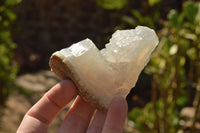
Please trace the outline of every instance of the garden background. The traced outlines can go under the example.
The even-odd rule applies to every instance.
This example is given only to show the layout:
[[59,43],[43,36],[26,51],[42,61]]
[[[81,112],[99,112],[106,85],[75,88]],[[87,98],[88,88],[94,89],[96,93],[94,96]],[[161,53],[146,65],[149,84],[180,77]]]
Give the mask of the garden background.
[[[60,80],[50,71],[48,64],[50,55],[55,51],[61,49],[86,38],[91,38],[100,50],[108,41],[113,32],[119,29],[127,29],[134,28],[138,25],[143,25],[155,29],[160,41],[159,45],[153,54],[149,63],[142,72],[136,85],[131,91],[127,98],[129,109],[127,120],[124,131],[126,133],[200,133],[200,0],[83,0],[4,0],[0,0],[0,133],[15,132],[25,113],[48,89]],[[68,107],[56,118],[56,119],[50,127],[49,133],[55,133]]]

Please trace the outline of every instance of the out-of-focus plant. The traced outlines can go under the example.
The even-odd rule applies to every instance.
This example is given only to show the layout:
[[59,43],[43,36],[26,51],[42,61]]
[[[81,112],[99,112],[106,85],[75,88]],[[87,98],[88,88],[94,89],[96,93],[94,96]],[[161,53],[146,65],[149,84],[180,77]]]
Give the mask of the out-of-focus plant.
[[140,8],[138,9],[129,8],[128,11],[129,13],[126,15],[122,15],[121,18],[122,22],[121,27],[127,28],[136,27],[138,24],[147,26],[155,29],[156,27],[157,29],[158,25],[161,14],[160,9],[161,11],[162,5],[162,1],[164,0],[149,0],[147,1],[141,1],[140,6]]
[[105,9],[111,10],[118,9],[122,9],[128,2],[128,0],[96,0],[97,4],[104,8]]
[[122,23],[118,26],[121,28],[132,28],[137,26],[138,24],[148,26],[152,28],[157,28],[158,26],[156,25],[158,25],[161,14],[160,9],[161,11],[162,5],[161,7],[162,3],[163,0],[137,0],[133,1],[129,0],[96,0],[97,4],[103,8],[107,10],[119,10],[119,9],[123,10],[122,12],[118,12],[114,15],[116,20],[116,18]]
[[168,16],[168,21],[164,21],[164,27],[160,33],[160,42],[159,46],[151,59],[150,63],[145,70],[153,75],[152,86],[152,101],[143,108],[136,108],[132,110],[129,114],[129,119],[133,121],[136,128],[142,132],[161,133],[172,133],[183,132],[182,126],[184,125],[184,120],[180,118],[180,113],[181,109],[185,106],[188,101],[190,97],[189,93],[193,88],[196,91],[194,100],[193,105],[195,109],[195,113],[190,129],[190,133],[193,133],[195,130],[195,124],[197,120],[197,114],[200,104],[200,3],[192,1],[186,1],[183,5],[181,14],[175,10],[171,10]]
[[0,3],[0,105],[4,104],[5,101],[7,97],[10,93],[10,91],[13,87],[13,80],[14,80],[16,76],[17,70],[16,63],[15,65],[12,60],[13,54],[12,52],[14,48],[15,50],[16,45],[11,39],[11,25],[16,18],[16,16],[12,9],[14,5],[18,4],[21,0],[1,0]]

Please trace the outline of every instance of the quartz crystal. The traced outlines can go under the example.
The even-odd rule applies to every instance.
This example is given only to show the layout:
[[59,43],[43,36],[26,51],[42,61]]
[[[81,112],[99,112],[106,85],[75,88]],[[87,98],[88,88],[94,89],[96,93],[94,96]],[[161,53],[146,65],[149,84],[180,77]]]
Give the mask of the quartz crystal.
[[86,39],[74,44],[68,48],[63,49],[53,54],[59,56],[65,63],[65,60],[69,60],[75,69],[78,77],[81,79],[81,84],[93,94],[95,99],[100,99],[100,102],[105,103],[107,107],[109,103],[113,97],[119,96],[126,97],[132,87],[134,87],[140,73],[145,66],[148,62],[152,52],[158,44],[158,38],[155,32],[151,29],[143,26],[139,26],[134,29],[126,30],[119,30],[114,33],[111,38],[109,43],[105,45],[105,48],[100,51],[90,39]]

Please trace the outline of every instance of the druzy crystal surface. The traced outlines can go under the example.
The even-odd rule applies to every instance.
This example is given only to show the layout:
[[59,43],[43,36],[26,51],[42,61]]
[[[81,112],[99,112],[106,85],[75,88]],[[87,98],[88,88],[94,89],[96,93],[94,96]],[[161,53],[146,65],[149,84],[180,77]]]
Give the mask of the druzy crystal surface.
[[74,44],[68,48],[63,49],[55,53],[54,54],[60,57],[65,63],[65,60],[69,60],[75,69],[79,78],[81,83],[93,94],[96,99],[101,99],[101,102],[108,102],[114,97],[119,96],[126,97],[132,87],[134,87],[140,73],[145,66],[148,62],[150,58],[152,52],[158,44],[158,38],[155,32],[151,29],[143,26],[139,26],[134,29],[126,30],[119,30],[114,33],[111,38],[109,43],[105,45],[105,49],[99,50],[89,38]]

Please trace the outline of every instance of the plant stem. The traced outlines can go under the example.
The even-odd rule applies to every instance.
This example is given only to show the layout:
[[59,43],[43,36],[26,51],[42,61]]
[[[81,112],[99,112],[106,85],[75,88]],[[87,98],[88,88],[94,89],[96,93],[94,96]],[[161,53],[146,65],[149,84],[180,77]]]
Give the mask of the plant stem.
[[162,123],[162,132],[160,133],[168,133],[167,128],[167,119],[166,121],[167,115],[167,94],[166,87],[163,91],[163,110]]
[[159,126],[159,118],[157,110],[157,106],[156,108],[157,104],[158,90],[155,82],[153,82],[152,90],[152,94],[153,106],[155,118],[154,127],[154,131],[157,131],[157,133],[160,133]]
[[200,84],[197,85],[197,90],[194,101],[194,105],[195,113],[192,121],[192,125],[191,128],[190,133],[195,133],[195,126],[197,119],[198,112],[200,107]]
[[194,60],[195,64],[195,71],[197,72],[196,74],[197,84],[195,85],[196,91],[195,100],[194,98],[193,104],[195,111],[194,118],[193,116],[192,124],[191,128],[190,133],[194,133],[195,131],[195,127],[196,129],[195,125],[198,118],[197,117],[200,106],[200,71],[198,70],[200,67],[200,48],[198,47],[199,43],[195,43],[195,46],[197,47],[195,47],[197,51],[197,57],[195,61]]
[[[192,121],[192,125],[191,128],[190,133],[194,133],[195,131],[196,126],[195,128],[195,126],[197,119],[198,112],[200,107],[200,71],[198,71],[198,69],[200,66],[200,62],[199,58],[197,58],[195,65],[197,72],[197,84],[195,85],[196,87],[195,86],[196,90],[196,93],[195,98],[193,102],[194,110],[195,108],[195,113]],[[197,47],[198,53],[197,57],[199,57],[200,57],[199,53],[200,55],[200,51]]]

